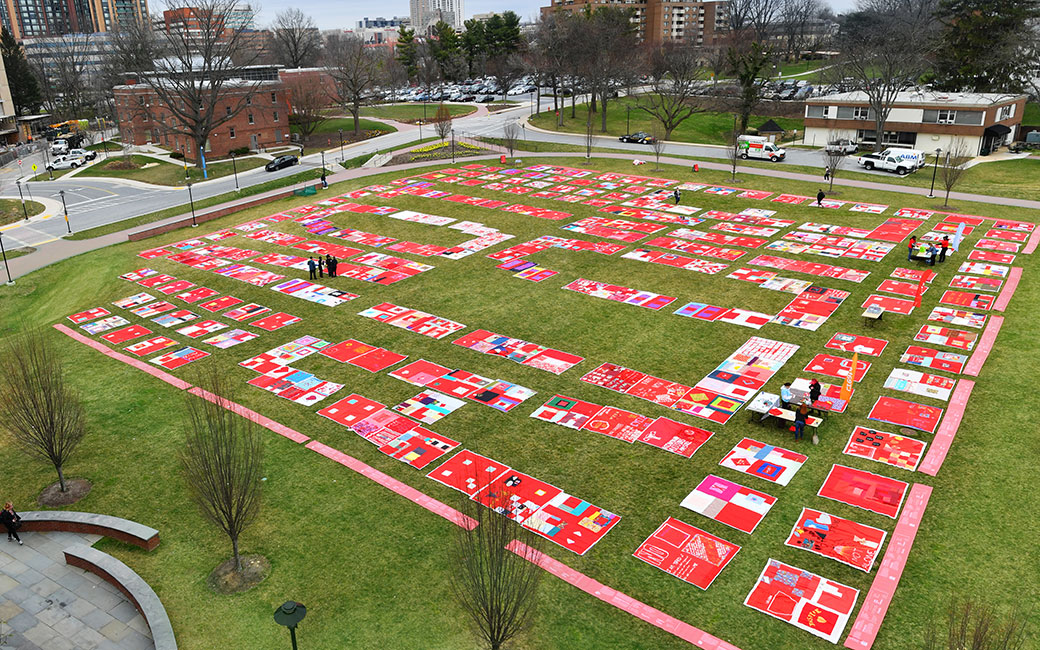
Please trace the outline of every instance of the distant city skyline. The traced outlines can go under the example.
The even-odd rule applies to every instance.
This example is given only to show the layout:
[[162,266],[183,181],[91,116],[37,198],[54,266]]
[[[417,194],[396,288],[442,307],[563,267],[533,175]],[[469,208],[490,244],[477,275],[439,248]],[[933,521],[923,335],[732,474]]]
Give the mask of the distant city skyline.
[[[278,13],[289,7],[297,8],[314,18],[321,29],[348,29],[355,28],[358,21],[365,17],[373,18],[380,17],[409,16],[409,0],[395,0],[378,4],[379,9],[373,12],[373,3],[360,0],[308,0],[304,2],[294,2],[290,0],[274,0],[263,3],[256,22],[258,27],[265,27],[271,24]],[[540,8],[548,4],[548,0],[511,0],[507,2],[500,0],[465,0],[466,19],[473,15],[487,12],[512,10],[525,21],[537,18]],[[855,0],[828,0],[832,8],[837,14],[854,8]]]

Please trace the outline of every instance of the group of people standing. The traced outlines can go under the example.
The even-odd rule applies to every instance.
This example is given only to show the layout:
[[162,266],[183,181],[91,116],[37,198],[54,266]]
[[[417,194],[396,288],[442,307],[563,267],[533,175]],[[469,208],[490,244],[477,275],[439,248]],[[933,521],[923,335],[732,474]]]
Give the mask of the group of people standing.
[[320,254],[316,258],[312,257],[308,260],[309,277],[313,280],[324,276],[327,271],[329,278],[337,278],[338,259],[328,254],[323,258]]
[[17,532],[21,525],[21,518],[14,509],[12,502],[6,502],[2,511],[0,511],[0,523],[7,530],[8,542],[17,541],[19,545],[23,544]]
[[[940,263],[945,261],[950,246],[950,242],[948,236],[944,235],[937,245],[933,242],[929,242],[926,251],[929,261],[930,267],[935,265],[937,256]],[[911,236],[908,242],[908,261],[913,261],[914,255],[918,245],[916,236]]]

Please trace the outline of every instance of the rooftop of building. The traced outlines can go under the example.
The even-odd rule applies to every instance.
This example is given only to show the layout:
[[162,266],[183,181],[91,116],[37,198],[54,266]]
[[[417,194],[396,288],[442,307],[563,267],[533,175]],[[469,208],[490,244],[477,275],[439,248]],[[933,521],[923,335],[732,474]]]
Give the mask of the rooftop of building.
[[[1009,103],[1025,98],[1025,95],[1013,93],[984,93],[950,92],[915,90],[898,92],[894,101],[894,105],[944,105],[966,107],[980,107],[997,105]],[[868,103],[867,94],[863,91],[853,91],[810,98],[805,101],[810,104],[849,104],[864,105]]]

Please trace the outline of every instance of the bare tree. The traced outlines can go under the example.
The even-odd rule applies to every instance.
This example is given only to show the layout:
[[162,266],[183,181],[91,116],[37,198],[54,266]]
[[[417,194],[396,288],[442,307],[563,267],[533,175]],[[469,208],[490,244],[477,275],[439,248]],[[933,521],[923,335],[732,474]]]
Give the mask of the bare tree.
[[780,3],[775,0],[731,0],[728,4],[729,20],[730,29],[751,41],[760,42],[765,41],[769,29],[776,21],[780,8]]
[[91,34],[66,34],[59,37],[48,49],[52,62],[47,69],[50,74],[56,101],[54,106],[61,115],[70,118],[77,118],[93,107],[94,101],[93,85],[87,69],[89,61],[92,38]]
[[738,116],[734,113],[734,122],[733,127],[727,134],[726,140],[727,142],[727,159],[730,163],[731,167],[731,181],[735,181],[739,160],[741,159],[740,142],[739,137],[742,133],[738,126],[737,122]]
[[49,461],[58,473],[60,492],[67,492],[63,467],[85,434],[85,414],[79,396],[67,382],[60,356],[38,328],[30,328],[9,339],[0,358],[0,422],[12,435],[16,444],[28,454]]
[[515,121],[508,121],[503,127],[503,145],[507,148],[510,157],[513,157],[514,150],[517,148],[518,141],[520,137],[520,129]]
[[525,71],[523,57],[515,53],[508,53],[490,58],[487,62],[487,71],[495,80],[502,95],[503,101],[508,99],[507,93],[516,81],[522,77]]
[[664,153],[666,146],[665,138],[663,133],[664,129],[659,123],[655,122],[651,129],[651,138],[652,136],[651,148],[655,155],[655,166],[654,171],[659,171],[660,157]]
[[648,70],[653,79],[650,92],[640,96],[637,106],[660,122],[663,132],[663,139],[669,139],[673,131],[691,116],[704,110],[692,101],[700,85],[703,72],[700,53],[690,46],[681,44],[667,44],[659,48],[655,48],[649,53]]
[[808,49],[815,49],[815,44],[811,43],[813,21],[818,18],[822,7],[820,0],[783,0],[778,17],[778,30],[783,39],[786,56],[789,60],[796,61],[802,51]]
[[[847,158],[845,153],[839,149],[829,149],[825,147],[822,153],[826,168],[829,172],[829,184],[828,191],[832,190],[834,181],[840,171],[846,162]],[[837,134],[832,133],[828,140],[831,141],[837,139]]]
[[355,36],[341,36],[328,42],[327,46],[331,59],[334,63],[331,73],[336,83],[337,102],[349,111],[353,119],[355,136],[359,134],[360,108],[366,101],[379,80],[379,62],[372,50],[366,47],[362,39]]
[[968,168],[965,164],[973,158],[964,142],[958,139],[953,141],[950,148],[946,152],[939,166],[939,176],[946,193],[943,207],[948,207],[950,194]]
[[929,67],[928,58],[936,25],[934,14],[934,0],[863,0],[862,11],[846,16],[841,37],[842,56],[838,64],[831,69],[832,77],[851,78],[868,103],[870,116],[875,126],[875,151],[880,151],[885,144],[882,136],[886,123],[900,91],[912,87]]
[[998,614],[992,607],[969,600],[954,601],[949,605],[944,630],[935,625],[930,626],[926,633],[923,650],[1021,650],[1026,647],[1028,622],[1022,611],[1015,609],[1005,617]]
[[[509,517],[498,513],[499,504],[507,501],[509,495],[477,497],[475,501],[460,496],[458,510],[478,524],[472,528],[457,526],[450,554],[452,569],[449,573],[451,590],[456,601],[473,623],[483,645],[490,650],[498,650],[530,626],[538,606],[538,591],[543,571],[536,561],[540,553],[540,540],[522,529]],[[526,549],[515,552],[507,548],[514,540],[519,540],[526,544]]]
[[326,86],[319,77],[309,74],[305,76],[291,76],[285,84],[290,97],[291,115],[294,124],[298,127],[301,138],[305,141],[324,123],[329,119],[327,109],[332,101],[335,90]]
[[741,133],[746,132],[751,113],[756,109],[762,100],[763,86],[770,71],[772,56],[768,49],[764,48],[757,42],[752,42],[748,45],[736,44],[728,50],[728,57],[730,69],[740,87],[740,95],[738,101],[738,107]]
[[301,68],[312,64],[317,59],[321,46],[321,38],[320,33],[312,18],[296,8],[288,8],[277,15],[271,29],[278,45],[277,60],[288,68]]
[[158,101],[139,107],[152,119],[163,124],[169,133],[186,136],[194,145],[191,153],[202,167],[201,151],[214,131],[237,116],[251,101],[263,82],[243,79],[242,68],[255,62],[260,53],[250,44],[245,22],[232,27],[238,0],[168,0],[167,8],[176,11],[165,29],[152,32],[148,21],[130,23],[115,43],[121,50],[120,57],[136,67],[128,69],[153,91]]
[[591,164],[591,154],[594,141],[592,113],[592,105],[590,101],[587,110],[587,116],[585,128],[586,162],[587,164]]
[[446,140],[451,134],[452,130],[452,118],[449,109],[442,103],[439,105],[434,118],[435,124],[435,130],[442,141]]
[[220,528],[231,540],[236,572],[242,569],[239,551],[239,538],[242,532],[255,521],[260,509],[263,450],[262,438],[252,421],[235,413],[230,407],[233,403],[234,386],[226,375],[214,369],[198,378],[195,384],[212,395],[212,401],[186,393],[184,408],[187,432],[185,446],[181,454],[182,468],[191,493],[207,519]]

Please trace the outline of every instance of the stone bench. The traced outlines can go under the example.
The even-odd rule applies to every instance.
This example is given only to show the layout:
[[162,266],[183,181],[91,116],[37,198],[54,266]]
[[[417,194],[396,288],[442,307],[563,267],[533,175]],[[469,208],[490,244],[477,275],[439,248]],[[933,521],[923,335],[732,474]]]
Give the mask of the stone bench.
[[62,511],[31,511],[21,513],[23,532],[61,531],[99,535],[112,538],[151,551],[159,545],[159,531],[136,522],[112,516],[90,513]]
[[148,624],[156,650],[176,650],[177,646],[172,626],[166,611],[159,598],[148,584],[135,572],[126,565],[112,556],[82,544],[75,544],[63,550],[67,564],[93,573],[119,589],[135,606]]

